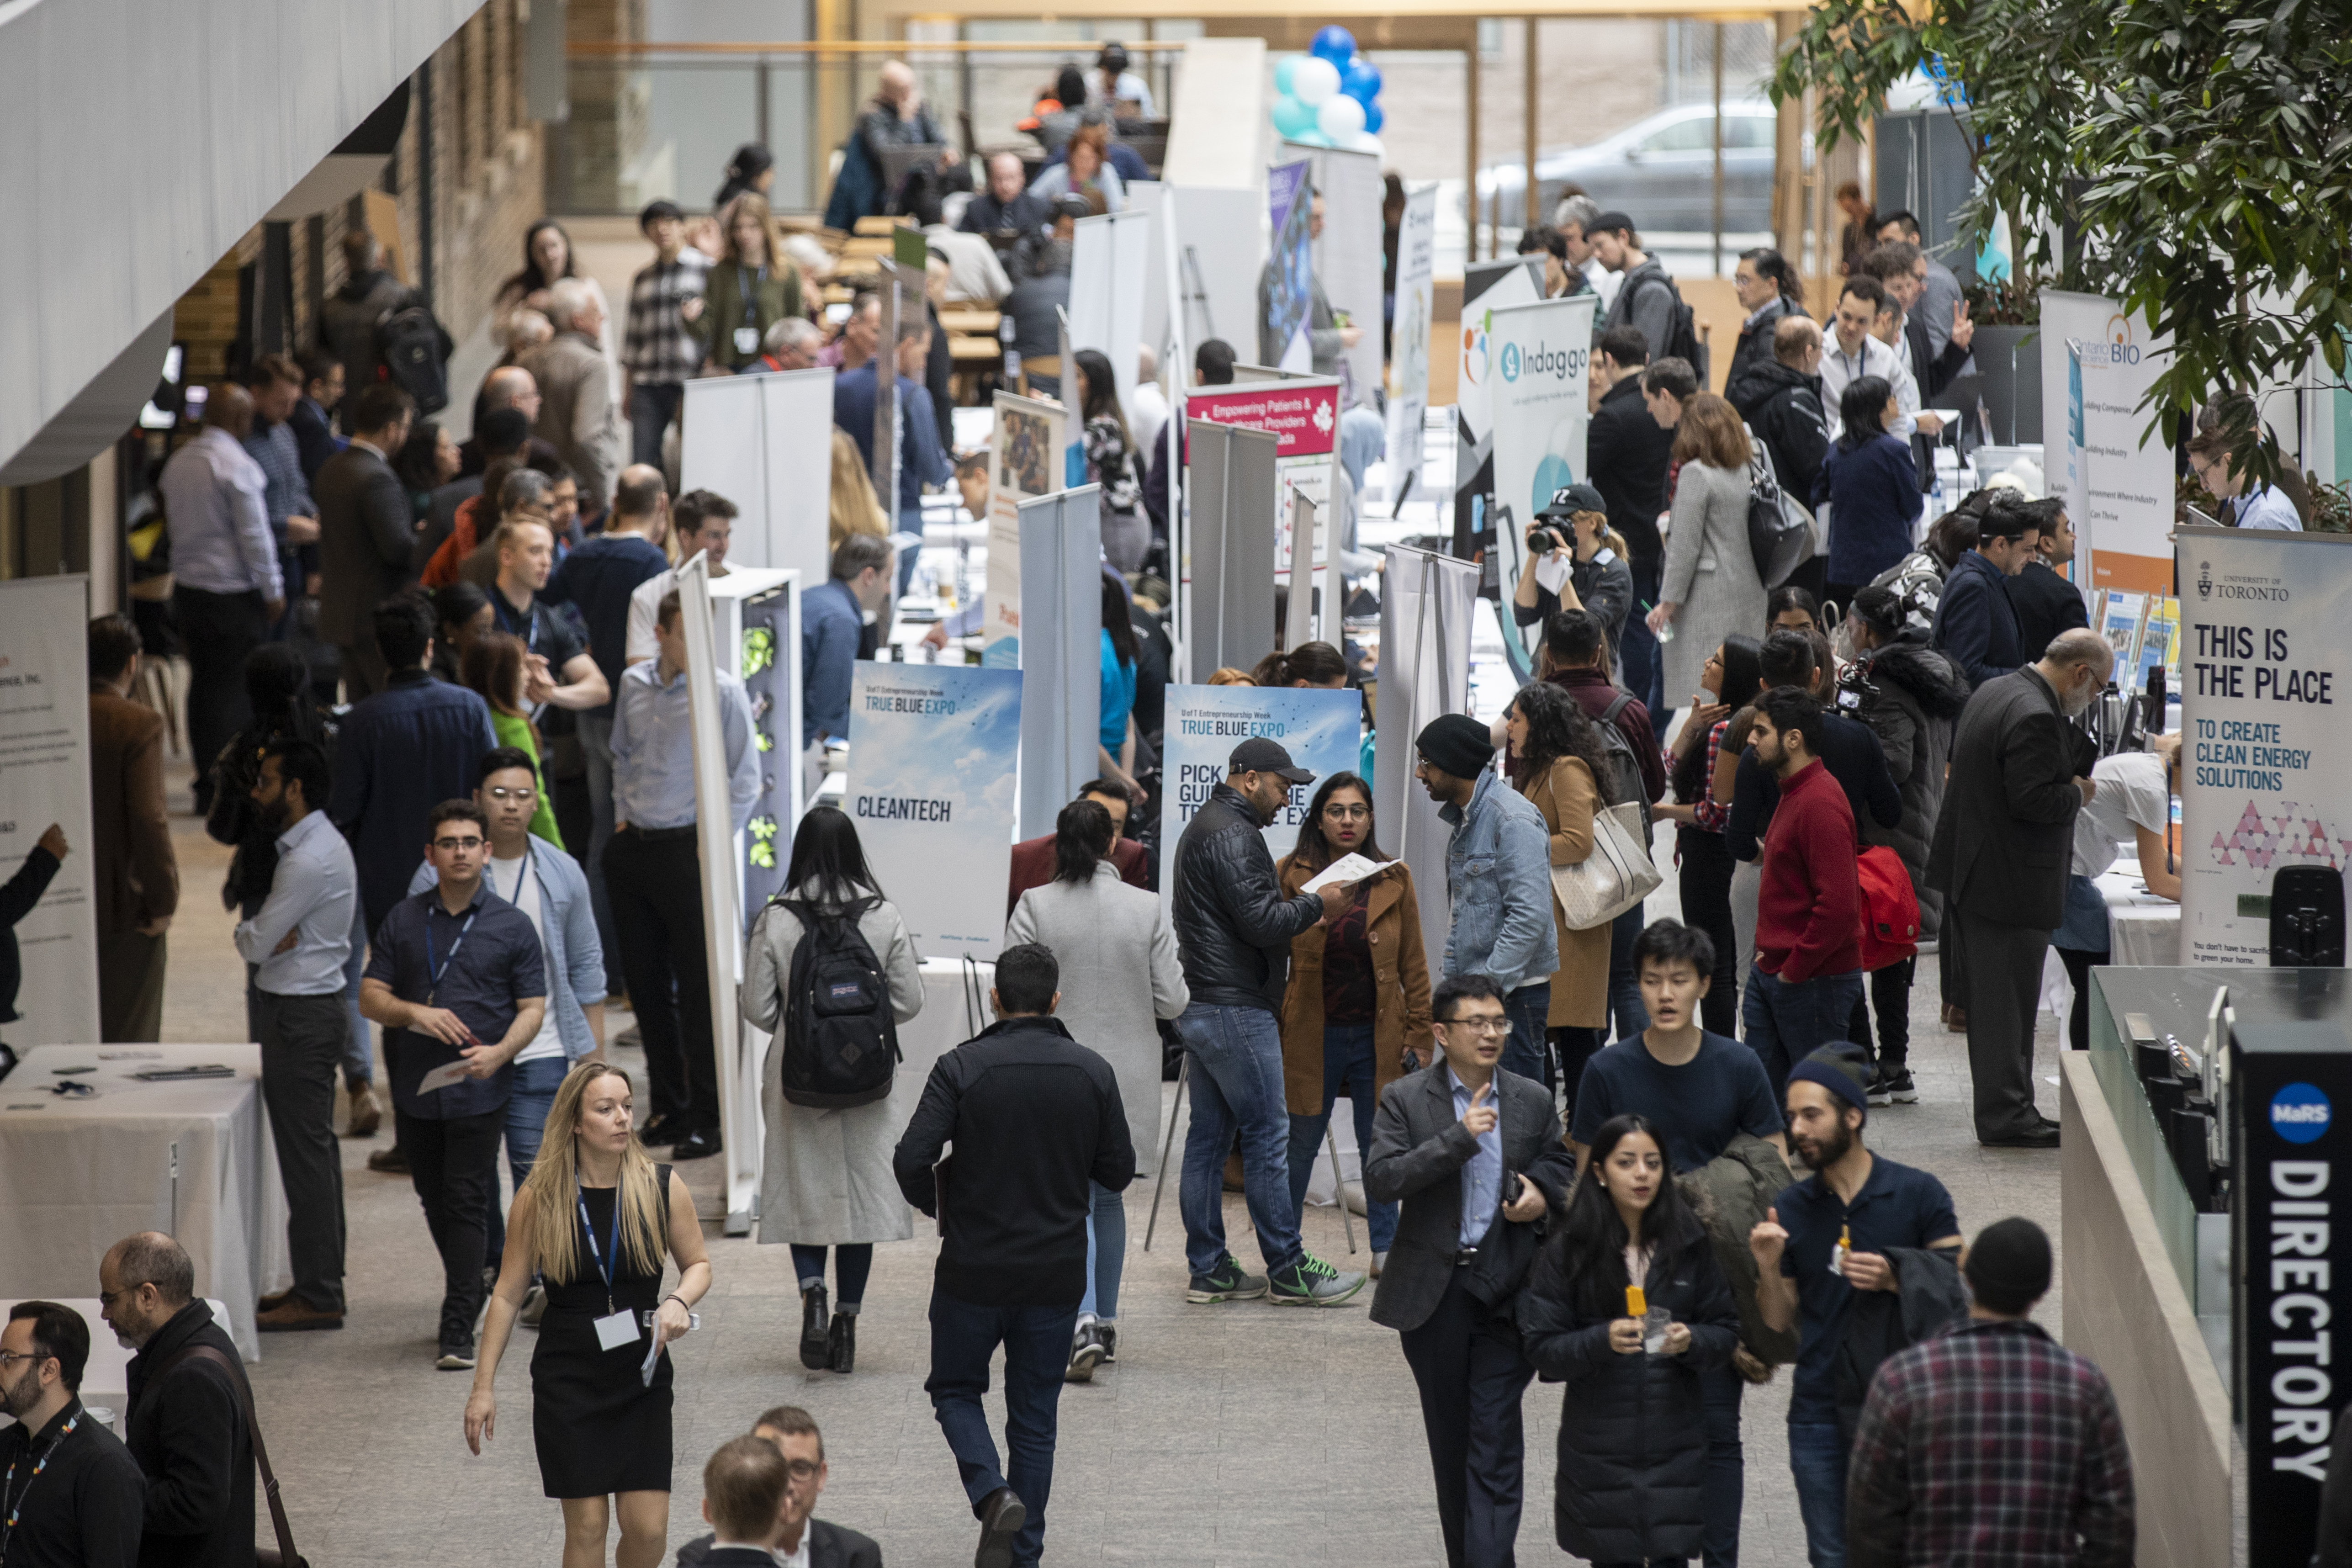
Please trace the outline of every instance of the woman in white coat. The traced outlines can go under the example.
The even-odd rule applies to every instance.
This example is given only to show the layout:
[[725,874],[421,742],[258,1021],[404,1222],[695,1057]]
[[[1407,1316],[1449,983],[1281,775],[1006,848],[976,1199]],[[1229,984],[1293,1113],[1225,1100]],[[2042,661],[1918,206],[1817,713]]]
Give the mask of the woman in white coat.
[[[907,1239],[913,1234],[912,1216],[892,1172],[891,1154],[907,1113],[890,1097],[843,1110],[793,1105],[782,1093],[782,1058],[794,953],[805,931],[801,918],[782,899],[846,914],[855,910],[857,928],[883,968],[895,1022],[903,1024],[919,1014],[924,996],[918,955],[898,910],[880,895],[850,818],[835,807],[818,805],[806,813],[794,835],[783,896],[761,910],[750,937],[740,1009],[747,1023],[772,1034],[761,1075],[765,1131],[759,1242],[791,1245],[803,1306],[800,1354],[804,1367],[846,1373],[854,1369],[856,1323],[877,1242]],[[836,1296],[829,1316],[824,1274],[828,1247],[834,1250]]]
[[[1056,820],[1055,879],[1023,894],[1007,925],[1006,945],[1038,942],[1052,949],[1062,970],[1062,992],[1056,1015],[1076,1041],[1102,1056],[1115,1070],[1138,1159],[1138,1178],[1152,1173],[1159,1151],[1163,1055],[1155,1019],[1174,1019],[1190,1003],[1168,907],[1158,895],[1124,884],[1109,858],[1115,830],[1102,804],[1088,797],[1064,807]],[[1127,1236],[1122,1194],[1096,1185],[1089,1230],[1087,1286],[1074,1333],[1068,1380],[1088,1382],[1096,1366],[1116,1355],[1117,1302]]]

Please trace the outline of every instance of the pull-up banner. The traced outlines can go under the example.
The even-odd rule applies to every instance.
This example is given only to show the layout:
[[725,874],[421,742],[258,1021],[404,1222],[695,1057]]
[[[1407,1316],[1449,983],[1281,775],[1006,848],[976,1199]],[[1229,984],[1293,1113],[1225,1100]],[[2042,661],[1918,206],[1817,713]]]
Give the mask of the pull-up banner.
[[1267,848],[1277,859],[1290,851],[1315,791],[1330,774],[1360,769],[1361,694],[1352,689],[1178,685],[1168,688],[1164,732],[1161,842],[1163,897],[1172,897],[1175,847],[1186,825],[1227,775],[1232,751],[1247,738],[1266,737],[1282,743],[1297,765],[1313,771],[1317,782],[1293,786],[1287,802],[1263,830]]

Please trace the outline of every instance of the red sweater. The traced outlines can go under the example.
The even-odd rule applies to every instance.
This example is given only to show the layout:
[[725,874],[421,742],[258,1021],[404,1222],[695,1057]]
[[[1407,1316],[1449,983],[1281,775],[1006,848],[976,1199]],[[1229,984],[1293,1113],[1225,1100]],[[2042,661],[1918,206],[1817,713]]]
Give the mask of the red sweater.
[[1855,830],[1852,808],[1842,787],[1817,758],[1790,778],[1780,780],[1780,802],[1764,839],[1754,963],[1757,967],[1790,984],[1860,971],[1859,908]]

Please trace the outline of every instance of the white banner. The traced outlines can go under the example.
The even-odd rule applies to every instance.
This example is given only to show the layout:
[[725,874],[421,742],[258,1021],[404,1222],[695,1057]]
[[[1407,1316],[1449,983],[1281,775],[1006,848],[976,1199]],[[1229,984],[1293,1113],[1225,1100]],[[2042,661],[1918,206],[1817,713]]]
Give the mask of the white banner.
[[[1143,329],[1147,274],[1150,271],[1151,215],[1140,209],[1080,218],[1075,226],[1068,313],[1070,349],[1102,352],[1112,364],[1120,408],[1132,408]],[[1074,371],[1065,365],[1066,392],[1075,403]]]
[[1525,534],[1534,517],[1559,489],[1585,478],[1590,359],[1596,297],[1587,294],[1495,309],[1488,318],[1489,362],[1494,373],[1490,405],[1499,583],[1506,598],[1516,590],[1526,555]]
[[1018,510],[1019,503],[1062,488],[1065,410],[1056,403],[999,391],[994,395],[982,646],[982,661],[987,667],[1011,668],[1019,667],[1021,576]]
[[47,1044],[96,1044],[100,1034],[90,800],[87,576],[76,574],[0,582],[0,625],[7,628],[0,648],[0,884],[18,875],[42,835],[54,824],[64,832],[68,851],[41,896],[14,927],[23,978],[14,1003],[19,1021],[0,1026],[0,1036],[18,1049]]
[[1442,954],[1451,919],[1445,854],[1451,829],[1438,816],[1439,805],[1413,778],[1416,737],[1423,727],[1444,713],[1469,712],[1473,626],[1481,569],[1468,561],[1394,545],[1388,548],[1381,593],[1381,663],[1376,706],[1375,819],[1382,845],[1413,871],[1427,951]]
[[1434,241],[1437,184],[1430,181],[1408,191],[1400,233],[1391,358],[1397,387],[1389,407],[1388,467],[1391,503],[1403,499],[1409,483],[1417,482],[1423,462],[1433,335]]
[[679,458],[681,489],[706,489],[735,503],[741,511],[729,549],[731,564],[796,569],[808,584],[828,580],[833,387],[835,374],[830,368],[802,371],[703,378],[687,381]]
[[2152,412],[2142,402],[2169,357],[2169,346],[2119,313],[2109,319],[2107,336],[2069,342],[2067,487],[2069,514],[2080,538],[2074,577],[2079,588],[2163,594],[2172,585],[2175,454],[2148,426]]
[[1312,241],[1314,272],[1339,325],[1363,329],[1354,347],[1341,349],[1338,368],[1342,382],[1341,407],[1376,406],[1375,391],[1380,387],[1382,358],[1380,330],[1383,289],[1382,228],[1385,185],[1379,157],[1367,153],[1286,142],[1276,156],[1282,160],[1303,155],[1312,171],[1313,190],[1326,208],[1323,233]]
[[2342,711],[2352,700],[2352,658],[2343,629],[2352,623],[2352,536],[2193,527],[2178,531],[2184,741],[2181,763],[2184,964],[2268,965],[2269,897],[2276,872],[2295,866],[2343,867],[2352,837],[2352,734]]

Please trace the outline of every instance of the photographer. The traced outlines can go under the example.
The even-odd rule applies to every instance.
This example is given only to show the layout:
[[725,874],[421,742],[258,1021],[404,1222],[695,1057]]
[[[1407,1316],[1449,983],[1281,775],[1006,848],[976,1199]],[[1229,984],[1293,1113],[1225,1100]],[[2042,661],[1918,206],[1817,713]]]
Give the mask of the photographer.
[[[1541,624],[1563,608],[1584,610],[1604,626],[1612,650],[1617,649],[1634,592],[1625,541],[1608,527],[1605,500],[1591,485],[1578,482],[1558,489],[1528,531],[1526,563],[1514,597],[1514,621],[1520,626]],[[1556,589],[1544,586],[1538,573],[1554,574],[1564,568],[1568,574]]]

